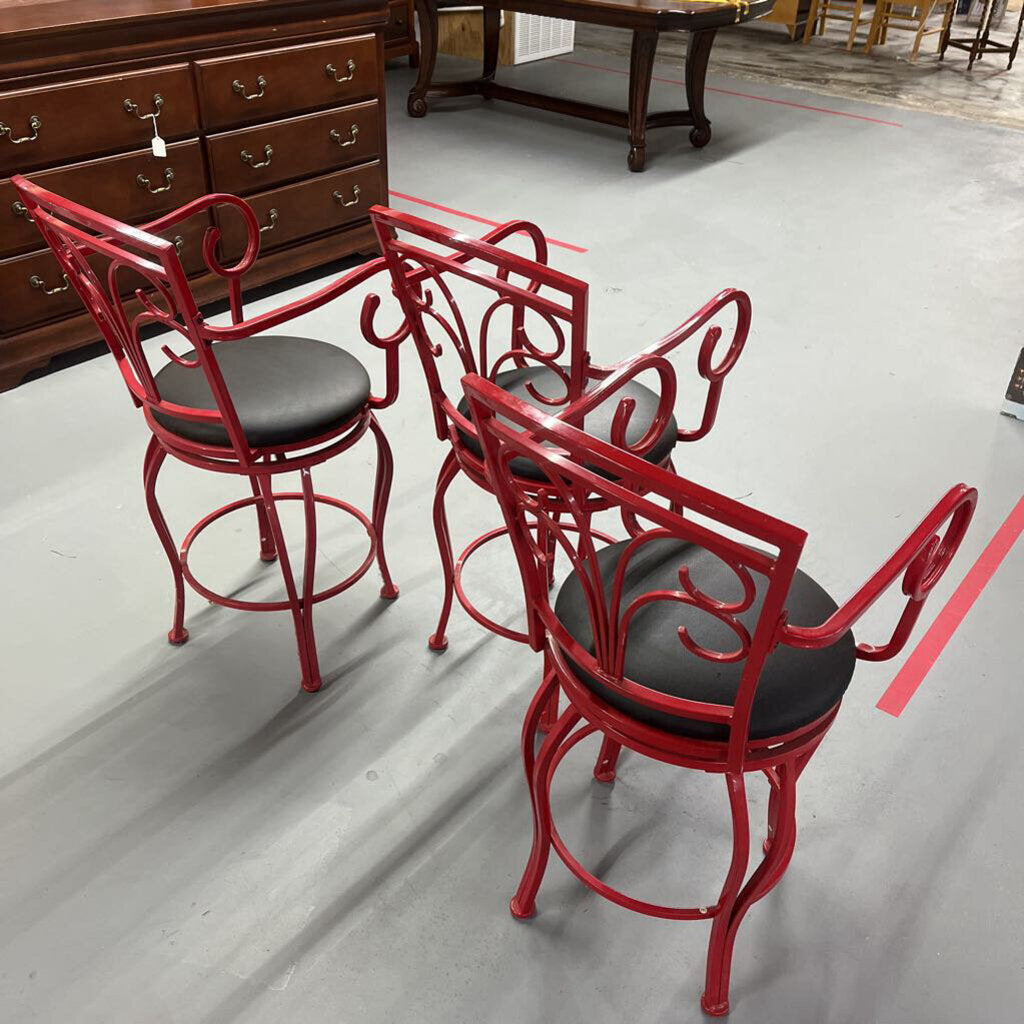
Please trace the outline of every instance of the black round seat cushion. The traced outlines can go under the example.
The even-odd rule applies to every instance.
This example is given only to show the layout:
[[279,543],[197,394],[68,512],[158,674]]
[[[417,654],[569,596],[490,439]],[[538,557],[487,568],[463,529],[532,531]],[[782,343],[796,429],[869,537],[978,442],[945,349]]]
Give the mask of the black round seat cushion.
[[[615,394],[585,417],[584,430],[610,444],[613,418],[621,398],[633,398],[636,404],[626,431],[626,443],[635,443],[643,437],[657,413],[659,395],[635,381],[629,381]],[[530,384],[538,394],[555,398],[565,394],[565,384],[556,372],[543,365],[531,365],[524,368],[514,368],[496,375],[494,383],[503,390],[529,404],[557,414],[564,406],[546,406],[536,400],[526,388]],[[658,466],[668,458],[677,440],[677,426],[674,417],[670,416],[662,433],[643,458]],[[509,463],[513,473],[523,478],[540,480],[544,478],[540,468],[526,458],[518,457]],[[478,439],[460,430],[459,435],[464,445],[479,457],[484,457]],[[469,401],[464,398],[457,406],[460,413],[469,418]],[[568,375],[569,367],[562,367]],[[603,476],[609,475],[595,468]]]
[[[733,652],[740,644],[732,629],[707,612],[672,601],[657,601],[640,608],[630,623],[624,668],[625,677],[658,692],[683,698],[729,705],[734,702],[745,661],[718,663],[691,653],[680,641],[678,627],[685,624],[693,641],[711,651]],[[853,674],[856,658],[854,636],[849,632],[831,646],[815,651],[780,646],[766,659],[755,694],[749,732],[750,739],[764,739],[782,735],[814,722],[841,701]],[[653,590],[680,590],[678,568],[687,565],[693,585],[716,600],[740,601],[743,589],[733,570],[706,549],[671,537],[648,542],[635,553],[625,575],[621,611],[635,598]],[[627,699],[573,665],[579,680],[605,702],[638,721],[671,733],[697,739],[724,740],[729,734],[725,725],[671,715]],[[835,601],[810,577],[798,569],[786,602],[790,624],[805,626],[821,625],[837,608]],[[561,587],[553,610],[560,621],[583,648],[593,653],[592,629],[583,590],[574,572]],[[628,540],[601,549],[597,554],[606,593],[610,596],[615,569]],[[768,588],[766,578],[751,572],[757,593],[750,609],[736,616],[752,635]]]
[[[236,341],[215,343],[212,347],[248,443],[252,447],[273,447],[311,440],[347,423],[364,408],[370,395],[370,379],[364,366],[351,353],[327,343],[302,337],[262,335]],[[216,404],[202,368],[186,368],[171,361],[156,374],[155,379],[161,399],[185,406],[215,410]],[[155,413],[153,418],[180,437],[203,444],[229,446],[227,431],[218,424],[207,424]],[[195,352],[187,352],[183,358],[195,359]]]

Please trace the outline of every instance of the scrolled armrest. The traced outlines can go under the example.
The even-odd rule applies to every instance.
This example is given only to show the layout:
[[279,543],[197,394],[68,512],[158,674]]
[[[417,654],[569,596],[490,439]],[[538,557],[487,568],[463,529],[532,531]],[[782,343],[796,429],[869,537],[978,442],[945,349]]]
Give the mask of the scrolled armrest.
[[242,198],[226,193],[215,193],[200,197],[159,218],[142,225],[143,230],[158,234],[216,206],[229,206],[237,210],[245,222],[248,237],[245,252],[234,265],[224,265],[218,259],[216,249],[221,237],[220,227],[210,226],[205,233],[202,246],[204,261],[211,272],[225,279],[236,279],[250,269],[259,253],[261,233],[259,223],[250,205]]
[[591,376],[604,378],[603,383],[595,390],[606,396],[604,388],[630,367],[666,357],[681,344],[693,336],[731,304],[736,306],[737,322],[726,352],[716,364],[713,359],[724,332],[720,326],[712,326],[705,333],[698,353],[697,368],[701,377],[709,383],[700,425],[692,429],[678,430],[678,441],[696,441],[707,435],[714,425],[720,401],[724,379],[733,368],[741,355],[748,336],[751,319],[750,299],[745,292],[735,289],[726,289],[717,295],[672,332],[635,355],[609,368],[592,370]]
[[630,381],[649,370],[656,372],[660,379],[657,408],[647,429],[640,439],[632,443],[627,442],[628,427],[637,402],[631,397],[621,398],[613,416],[610,438],[611,443],[639,457],[643,457],[662,435],[673,413],[677,390],[676,375],[673,366],[662,356],[642,353],[622,363],[608,376],[559,413],[559,418],[579,427],[583,426],[585,416],[604,403],[608,401]]
[[666,357],[677,347],[695,334],[724,309],[734,304],[737,310],[737,322],[728,349],[718,363],[714,363],[714,355],[724,331],[718,326],[711,326],[704,336],[697,358],[698,372],[709,384],[700,426],[693,430],[678,430],[678,440],[693,441],[705,436],[714,425],[724,379],[736,363],[744,347],[749,330],[751,315],[749,297],[741,290],[727,289],[717,295],[680,326],[660,340],[635,355],[607,368],[591,367],[589,375],[601,381],[562,413],[562,418],[579,426],[585,415],[609,399],[628,382],[648,370],[654,370],[660,377],[658,406],[649,428],[640,440],[632,444],[626,444],[626,429],[636,404],[631,398],[622,398],[614,415],[611,440],[614,444],[642,457],[661,436],[674,409],[678,389],[676,373]]
[[902,574],[902,590],[908,600],[888,642],[880,646],[857,644],[857,656],[863,660],[880,661],[894,657],[905,645],[929,594],[944,574],[962,542],[977,503],[977,490],[961,483],[950,489],[895,552],[852,597],[821,625],[814,627],[782,626],[778,642],[791,647],[810,649],[826,647],[842,637]]
[[242,320],[225,327],[219,327],[207,324],[203,325],[203,334],[212,341],[233,341],[267,331],[283,323],[312,311],[341,296],[375,275],[387,271],[383,258],[378,257],[347,272],[327,285],[287,305],[257,316]]
[[[292,303],[258,316],[236,322],[225,328],[202,323],[203,337],[212,342],[236,341],[268,331],[290,320],[314,310],[345,294],[378,274],[388,272],[383,257],[377,257],[344,274],[331,283]],[[380,306],[380,296],[371,293],[364,297],[360,317],[360,325],[364,339],[372,345],[385,351],[385,365],[386,387],[383,396],[370,396],[369,403],[372,408],[383,408],[393,403],[398,394],[398,345],[409,335],[409,326],[404,320],[393,333],[385,335],[378,334],[374,325],[375,316]]]

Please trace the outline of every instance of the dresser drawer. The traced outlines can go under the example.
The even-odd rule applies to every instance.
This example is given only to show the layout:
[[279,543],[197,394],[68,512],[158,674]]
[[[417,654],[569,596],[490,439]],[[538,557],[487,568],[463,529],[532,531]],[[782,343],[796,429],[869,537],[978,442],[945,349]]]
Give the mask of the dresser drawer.
[[[204,163],[199,142],[195,140],[169,145],[166,158],[156,159],[148,149],[120,156],[100,159],[28,175],[34,182],[62,196],[84,204],[99,212],[129,222],[149,220],[207,192]],[[0,256],[37,249],[41,241],[38,231],[16,208],[20,198],[10,180],[0,181]]]
[[376,36],[368,35],[309,45],[289,47],[240,56],[198,61],[196,65],[202,122],[207,129],[223,128],[341,104],[374,96],[378,88],[377,45]]
[[372,159],[380,154],[380,114],[377,100],[213,136],[206,141],[215,191],[243,194],[267,188],[278,183],[316,176],[331,170]]
[[[370,207],[384,200],[383,167],[377,160],[357,167],[247,197],[260,223],[265,229],[262,234],[261,250],[268,250],[366,218]],[[222,208],[215,214],[222,232],[221,249],[226,259],[233,261],[243,254],[247,241],[245,224],[238,214]]]
[[384,38],[388,40],[403,39],[409,37],[409,10],[406,0],[399,0],[399,2],[389,4],[388,13],[388,20],[384,29]]
[[[70,286],[64,287],[63,276],[56,259],[48,248],[37,252],[0,261],[0,293],[5,299],[0,305],[0,335],[14,332],[25,327],[85,310],[78,293]],[[189,221],[163,232],[163,236],[175,242],[184,268],[190,275],[206,269],[202,254],[202,241],[210,222],[205,216],[196,216]],[[122,270],[123,294],[127,295],[141,285],[140,278]],[[104,257],[94,256],[90,261],[104,280],[108,261]]]
[[[173,139],[197,134],[198,119],[190,70],[187,64],[176,64],[148,71],[114,75],[0,93],[0,123],[11,130],[0,133],[0,177],[39,166],[65,162],[89,155],[146,146],[153,135],[153,120],[143,115],[159,110],[157,122],[162,138]],[[14,144],[11,138],[27,140]],[[132,110],[126,109],[126,102],[134,105]]]

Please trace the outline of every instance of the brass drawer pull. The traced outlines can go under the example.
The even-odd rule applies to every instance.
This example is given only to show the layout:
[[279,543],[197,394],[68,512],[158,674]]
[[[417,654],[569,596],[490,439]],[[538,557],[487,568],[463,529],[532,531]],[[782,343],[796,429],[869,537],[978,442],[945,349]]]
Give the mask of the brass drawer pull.
[[123,103],[123,107],[128,114],[134,114],[138,119],[143,120],[151,119],[155,121],[161,114],[164,101],[161,94],[155,93],[152,98],[152,104],[153,108],[152,112],[143,114],[139,112],[139,105],[135,103],[129,98],[124,99]]
[[325,68],[325,73],[339,84],[352,80],[355,74],[356,68],[356,64],[353,59],[349,59],[346,64],[348,74],[340,78],[334,63],[328,63]]
[[48,288],[44,280],[37,275],[32,275],[29,279],[30,286],[35,289],[40,290],[48,296],[67,291],[70,287],[70,283],[67,274],[62,274],[63,284],[52,288]]
[[246,93],[244,84],[237,79],[232,82],[232,90],[246,101],[250,101],[261,98],[265,95],[266,79],[261,74],[256,78],[256,83],[258,91],[254,93]]
[[20,201],[16,201],[11,204],[11,209],[15,215],[24,219],[30,223],[34,223],[34,220],[25,204]]
[[343,207],[350,207],[358,204],[360,200],[360,189],[358,185],[354,185],[352,189],[353,197],[352,201],[346,201],[339,190],[333,191],[333,199]]
[[0,122],[0,136],[6,135],[8,139],[11,143],[16,145],[37,140],[39,136],[39,130],[42,124],[42,119],[36,115],[31,115],[29,119],[29,124],[32,134],[27,136],[15,137],[12,133],[13,129],[4,123]]
[[136,179],[138,187],[147,190],[152,194],[158,194],[171,190],[174,177],[173,169],[168,167],[163,174],[165,182],[164,186],[152,187],[150,179],[142,174],[138,174]]
[[276,226],[278,219],[278,212],[275,208],[271,208],[268,213],[269,220],[267,224],[260,226],[259,230],[262,234],[273,230]]
[[274,151],[271,145],[268,144],[264,146],[264,155],[265,159],[261,162],[257,162],[253,154],[246,150],[241,151],[240,155],[241,161],[254,169],[258,169],[270,166]]
[[340,133],[336,129],[332,129],[329,134],[330,139],[342,148],[356,144],[359,131],[358,125],[354,124],[350,128],[349,135],[349,139],[343,141]]

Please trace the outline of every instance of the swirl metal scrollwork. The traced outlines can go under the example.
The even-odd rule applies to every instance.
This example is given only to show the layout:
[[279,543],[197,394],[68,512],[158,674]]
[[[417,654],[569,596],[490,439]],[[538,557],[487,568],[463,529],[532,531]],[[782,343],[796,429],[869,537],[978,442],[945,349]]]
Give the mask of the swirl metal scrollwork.
[[640,609],[655,602],[670,601],[693,607],[718,619],[736,635],[739,645],[736,649],[724,652],[710,649],[695,641],[685,625],[678,626],[678,638],[689,652],[705,660],[726,664],[742,661],[748,656],[752,641],[749,629],[736,617],[751,608],[756,596],[756,586],[748,568],[737,560],[718,551],[710,552],[730,569],[739,581],[743,591],[742,597],[736,601],[721,600],[700,590],[692,581],[687,565],[681,566],[678,571],[681,590],[661,590],[644,593],[633,599],[619,616],[626,573],[635,554],[641,547],[657,539],[670,538],[672,534],[664,530],[651,530],[634,537],[626,547],[616,568],[611,597],[611,619],[616,635],[615,653],[611,663],[614,674],[622,676],[631,620]]

